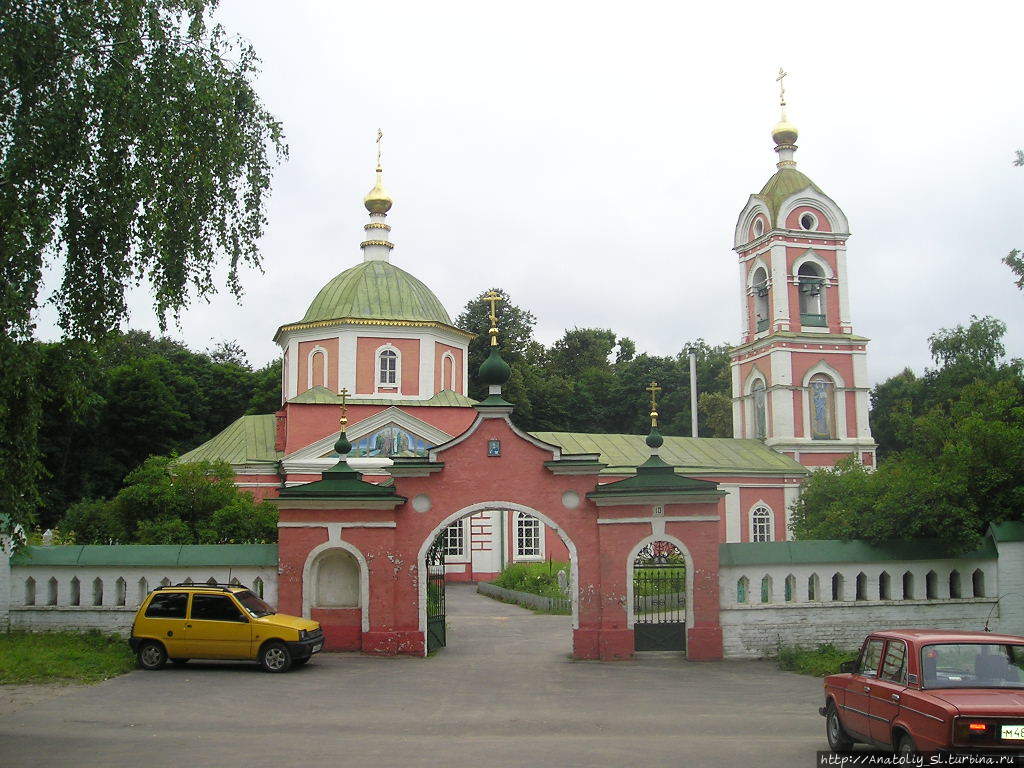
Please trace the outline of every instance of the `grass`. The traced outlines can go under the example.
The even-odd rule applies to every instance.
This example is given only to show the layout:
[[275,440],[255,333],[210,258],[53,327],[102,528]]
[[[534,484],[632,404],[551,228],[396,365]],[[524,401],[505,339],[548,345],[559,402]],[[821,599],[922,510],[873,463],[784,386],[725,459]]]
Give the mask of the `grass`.
[[569,597],[562,591],[558,584],[558,572],[563,570],[569,571],[569,563],[557,561],[545,561],[533,563],[516,563],[508,565],[493,582],[497,586],[507,589],[535,594],[540,596],[565,600]]
[[857,656],[857,651],[849,651],[841,650],[830,644],[822,644],[813,649],[794,647],[779,647],[777,660],[780,669],[818,677],[822,677],[839,672],[839,666],[843,661],[854,660]]
[[98,632],[57,632],[37,633],[14,631],[0,634],[0,684],[15,684],[59,682],[92,683],[125,673],[134,667],[135,660],[125,639],[121,637],[102,634]]

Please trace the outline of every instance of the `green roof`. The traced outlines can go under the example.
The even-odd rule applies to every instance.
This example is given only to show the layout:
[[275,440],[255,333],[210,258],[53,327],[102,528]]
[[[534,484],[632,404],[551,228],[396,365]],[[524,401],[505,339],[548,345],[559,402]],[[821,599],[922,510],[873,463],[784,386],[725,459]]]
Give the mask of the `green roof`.
[[187,566],[203,567],[228,566],[276,566],[278,562],[278,544],[201,545],[75,545],[27,546],[12,557],[12,565],[27,566],[109,566],[164,567]]
[[[688,474],[729,474],[760,473],[805,475],[809,471],[797,462],[753,439],[672,437],[666,436],[659,454],[664,461],[675,466],[677,472]],[[600,454],[599,461],[608,465],[601,474],[632,474],[638,466],[649,458],[650,450],[643,435],[589,434],[554,432],[532,432],[533,436],[545,442],[557,445],[568,454]]]
[[998,542],[1015,542],[1024,541],[1024,522],[1018,521],[1005,521],[991,524],[989,529],[994,539]]
[[949,557],[965,559],[995,559],[997,555],[993,541],[987,538],[980,549],[967,553],[952,553],[934,541],[925,540],[911,541],[893,541],[877,545],[861,540],[810,540],[775,542],[728,543],[719,545],[719,561],[721,566],[783,565],[792,564],[911,561],[916,560],[931,560]]
[[793,195],[809,187],[820,194],[824,195],[823,191],[808,177],[800,171],[792,167],[782,167],[768,181],[757,197],[765,202],[771,213],[772,222],[775,223],[779,211],[783,203]]
[[434,293],[415,277],[386,261],[366,261],[341,273],[324,286],[308,308],[302,322],[317,322],[344,318],[379,319],[434,322],[452,325],[449,315]]
[[657,456],[652,455],[642,464],[636,468],[636,474],[621,480],[600,485],[593,491],[587,494],[588,498],[598,498],[627,497],[641,495],[661,495],[670,496],[682,494],[687,496],[726,495],[718,490],[718,484],[711,481],[701,480],[676,474],[673,467],[665,462]]
[[178,461],[184,462],[224,460],[232,464],[242,464],[252,462],[273,462],[278,460],[284,455],[282,451],[275,451],[276,427],[276,418],[274,414],[242,416],[213,438],[181,456]]
[[[426,400],[415,400],[380,398],[346,398],[346,404],[351,405],[373,405],[411,407],[431,406],[438,407],[472,407],[477,401],[450,390],[442,390]],[[323,386],[316,386],[290,399],[288,403],[309,404],[319,404],[340,405],[341,401],[340,396],[332,390]]]

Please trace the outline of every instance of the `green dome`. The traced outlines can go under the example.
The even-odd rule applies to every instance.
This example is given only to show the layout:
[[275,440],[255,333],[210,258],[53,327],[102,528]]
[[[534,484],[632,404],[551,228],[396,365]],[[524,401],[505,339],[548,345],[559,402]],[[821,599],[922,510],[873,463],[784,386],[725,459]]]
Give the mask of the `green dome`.
[[422,282],[403,270],[385,261],[366,261],[339,274],[320,290],[306,312],[302,322],[313,322],[347,318],[437,322],[452,326],[450,317],[434,293]]
[[511,374],[511,368],[501,356],[497,346],[491,346],[489,355],[481,365],[479,371],[478,377],[480,382],[489,386],[501,386],[509,381]]

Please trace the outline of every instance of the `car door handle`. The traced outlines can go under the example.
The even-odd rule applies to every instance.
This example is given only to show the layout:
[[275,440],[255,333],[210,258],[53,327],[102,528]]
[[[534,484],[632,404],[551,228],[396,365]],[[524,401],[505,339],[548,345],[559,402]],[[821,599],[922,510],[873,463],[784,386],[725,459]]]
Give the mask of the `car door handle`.
[[863,691],[870,694],[871,690],[870,686],[865,685],[864,687],[863,685]]
[[891,699],[896,702],[900,701],[900,695],[896,693],[892,693],[894,694],[891,694]]
[[185,627],[188,628],[192,628],[192,625],[190,624],[186,624]]

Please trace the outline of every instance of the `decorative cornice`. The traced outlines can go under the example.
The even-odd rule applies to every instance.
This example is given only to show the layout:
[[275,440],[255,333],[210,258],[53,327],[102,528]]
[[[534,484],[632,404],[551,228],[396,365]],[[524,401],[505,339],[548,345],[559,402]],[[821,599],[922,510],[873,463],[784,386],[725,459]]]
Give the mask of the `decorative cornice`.
[[381,229],[386,231],[390,231],[391,229],[390,225],[380,222],[370,222],[364,225],[364,230],[375,229]]
[[470,340],[477,335],[456,327],[435,321],[402,320],[396,319],[377,319],[344,317],[320,321],[301,322],[284,325],[280,327],[274,337],[275,341],[283,333],[293,331],[327,327],[346,324],[376,326],[388,326],[437,328],[463,336]]
[[389,241],[385,240],[367,240],[360,243],[360,248],[364,248],[370,246],[377,246],[386,247],[390,249],[394,248],[394,244]]

